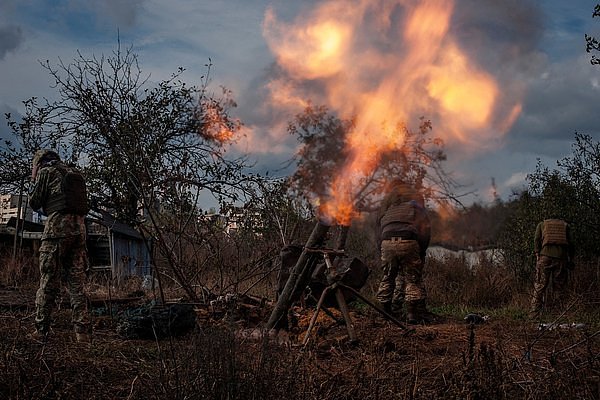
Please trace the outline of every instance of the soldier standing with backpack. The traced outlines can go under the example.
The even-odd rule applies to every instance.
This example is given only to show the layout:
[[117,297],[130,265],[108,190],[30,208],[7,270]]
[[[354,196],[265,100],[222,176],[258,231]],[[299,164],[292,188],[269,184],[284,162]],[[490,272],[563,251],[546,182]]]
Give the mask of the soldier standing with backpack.
[[[403,301],[406,301],[407,319],[410,324],[433,322],[433,315],[426,310],[426,292],[422,277],[425,253],[430,241],[430,222],[424,204],[423,196],[413,187],[401,182],[395,182],[390,193],[383,199],[378,218],[378,232],[380,239],[381,256],[383,273],[377,294],[377,299],[387,313],[392,311],[392,303],[399,309]],[[401,281],[404,285],[404,290],[397,290],[397,285]]]
[[62,162],[58,154],[51,150],[38,150],[33,157],[32,179],[35,183],[31,193],[29,201],[32,208],[47,217],[39,251],[40,283],[36,296],[36,306],[34,339],[46,341],[50,327],[52,309],[63,278],[68,282],[73,323],[77,341],[89,341],[90,324],[86,297],[83,290],[87,265],[86,232],[84,217],[89,210],[84,178],[78,171]]
[[536,257],[536,273],[529,314],[530,318],[539,318],[544,302],[544,296],[551,283],[557,295],[564,295],[568,279],[569,271],[574,268],[574,253],[575,251],[569,225],[564,220],[556,218],[546,219],[537,225],[534,240],[534,250]]

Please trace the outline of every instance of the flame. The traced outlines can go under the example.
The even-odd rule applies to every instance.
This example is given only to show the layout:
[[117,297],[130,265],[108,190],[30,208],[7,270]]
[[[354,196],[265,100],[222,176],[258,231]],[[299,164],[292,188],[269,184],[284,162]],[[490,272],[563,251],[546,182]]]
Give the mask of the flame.
[[[272,10],[268,9],[265,16],[264,26],[272,32],[267,37],[269,44],[275,53],[279,64],[285,66],[289,73],[303,79],[314,79],[333,75],[343,69],[345,64],[342,58],[347,52],[347,45],[350,39],[351,27],[341,21],[327,17],[321,18],[317,15],[314,22],[305,26],[300,26],[291,31],[278,24]],[[325,15],[327,7],[323,7]],[[275,40],[268,40],[273,36]]]
[[496,82],[487,74],[470,67],[468,59],[455,45],[451,45],[445,52],[442,58],[442,66],[432,66],[430,74],[430,79],[427,86],[427,90],[430,96],[437,101],[445,116],[444,121],[448,120],[452,122],[458,118],[463,129],[459,126],[454,127],[456,134],[465,141],[464,132],[471,131],[484,128],[489,120],[494,108],[494,103],[498,95],[498,88]]
[[234,138],[234,130],[239,129],[239,121],[230,121],[223,112],[223,110],[217,102],[204,102],[202,109],[202,135],[208,139],[223,143],[230,141]]
[[[355,126],[345,143],[349,156],[343,170],[338,172],[330,190],[317,203],[321,212],[342,224],[348,224],[357,214],[355,207],[356,195],[364,181],[375,169],[383,153],[400,149],[405,139],[404,130],[393,129],[398,126],[408,129],[407,125],[424,115],[436,125],[435,135],[447,143],[484,147],[493,137],[506,131],[520,112],[520,104],[514,105],[508,115],[499,115],[501,93],[496,79],[473,61],[451,33],[454,2],[447,0],[360,0],[351,4],[344,0],[328,0],[289,23],[280,22],[271,8],[267,10],[263,25],[263,33],[279,64],[296,86],[277,81],[270,87],[273,98],[279,104],[302,104],[301,99],[310,93],[316,101],[324,103],[342,119],[354,118]],[[319,91],[307,92],[309,86],[319,86]]]

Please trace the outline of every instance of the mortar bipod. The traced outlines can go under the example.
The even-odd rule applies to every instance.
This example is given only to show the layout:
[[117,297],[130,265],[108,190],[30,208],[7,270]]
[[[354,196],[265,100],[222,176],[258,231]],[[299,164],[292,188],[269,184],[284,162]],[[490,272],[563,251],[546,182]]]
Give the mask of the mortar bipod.
[[343,250],[339,251],[327,249],[314,249],[306,248],[307,251],[322,254],[326,264],[326,271],[327,285],[323,291],[318,301],[316,309],[310,321],[303,343],[305,346],[310,339],[310,334],[313,328],[319,313],[323,305],[326,295],[333,289],[335,297],[345,322],[351,342],[357,340],[356,334],[343,293],[341,289],[345,289],[351,292],[369,306],[375,310],[388,320],[405,331],[405,335],[414,331],[413,329],[409,329],[396,318],[370,301],[357,290],[344,284],[341,280],[342,276],[335,268],[330,258],[330,254],[337,255],[344,255]]
[[326,263],[326,273],[327,285],[323,291],[318,301],[315,311],[311,319],[302,345],[306,345],[310,339],[310,333],[313,328],[324,301],[327,295],[330,291],[334,292],[335,298],[346,325],[350,341],[354,343],[357,339],[356,334],[343,293],[341,290],[339,279],[341,278],[331,261],[330,254],[339,255],[344,254],[343,250],[319,249],[307,249],[307,251],[321,253]]

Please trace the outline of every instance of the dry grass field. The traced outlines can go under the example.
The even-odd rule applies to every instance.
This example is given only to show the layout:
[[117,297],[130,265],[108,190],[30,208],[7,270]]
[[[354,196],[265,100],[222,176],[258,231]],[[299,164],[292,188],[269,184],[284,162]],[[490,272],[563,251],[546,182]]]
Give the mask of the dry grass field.
[[[52,334],[44,345],[27,337],[33,329],[35,283],[16,287],[3,285],[0,290],[0,399],[369,399],[549,399],[600,399],[600,326],[597,308],[599,294],[572,295],[566,305],[547,311],[542,322],[556,322],[556,328],[540,329],[539,322],[525,319],[524,306],[527,294],[498,279],[497,273],[468,273],[455,265],[440,264],[430,268],[426,278],[430,290],[431,308],[441,317],[437,324],[412,326],[406,331],[387,321],[363,303],[350,303],[351,315],[358,338],[358,343],[349,343],[345,326],[320,313],[310,341],[304,347],[303,340],[313,308],[292,307],[294,323],[288,331],[273,335],[263,335],[260,326],[268,318],[273,305],[271,300],[249,308],[235,301],[217,312],[209,312],[206,305],[195,305],[196,323],[193,329],[177,337],[143,340],[124,338],[117,333],[118,311],[151,300],[152,293],[113,293],[114,307],[112,315],[100,312],[98,299],[108,295],[98,286],[90,295],[95,298],[93,343],[89,344],[76,343],[71,329],[69,304],[64,297],[57,308]],[[490,318],[482,324],[467,324],[462,317],[469,312],[486,313]],[[589,283],[594,276],[584,277],[582,272],[574,284]],[[569,326],[573,322],[585,324],[575,327]],[[130,296],[131,301],[116,301]],[[370,291],[371,283],[362,290]],[[492,291],[491,283],[499,289]]]

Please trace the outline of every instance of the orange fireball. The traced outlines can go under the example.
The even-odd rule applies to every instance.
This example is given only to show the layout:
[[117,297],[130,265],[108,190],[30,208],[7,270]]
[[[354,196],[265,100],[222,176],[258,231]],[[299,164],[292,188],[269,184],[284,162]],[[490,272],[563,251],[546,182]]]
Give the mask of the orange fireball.
[[345,142],[348,157],[342,169],[338,171],[328,193],[322,193],[318,203],[319,210],[324,216],[347,225],[357,214],[356,201],[365,181],[377,167],[383,153],[402,151],[405,138],[402,127],[408,128],[423,116],[435,122],[435,135],[447,143],[480,148],[496,136],[504,134],[518,115],[521,106],[515,103],[509,115],[500,115],[507,109],[498,107],[501,94],[498,82],[472,59],[452,34],[451,27],[454,3],[448,0],[361,0],[350,3],[345,0],[329,0],[304,13],[289,23],[280,22],[272,10],[267,11],[264,21],[264,35],[278,63],[295,85],[273,85],[272,99],[279,104],[301,104],[309,91],[304,87],[319,86],[310,100],[314,103],[324,104],[342,119],[353,119],[355,123]]

